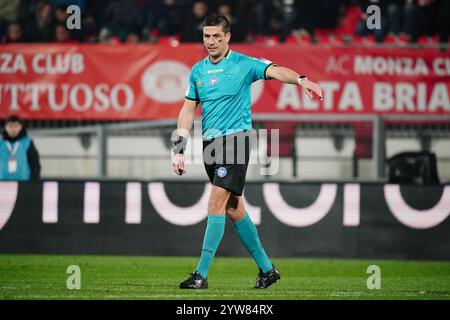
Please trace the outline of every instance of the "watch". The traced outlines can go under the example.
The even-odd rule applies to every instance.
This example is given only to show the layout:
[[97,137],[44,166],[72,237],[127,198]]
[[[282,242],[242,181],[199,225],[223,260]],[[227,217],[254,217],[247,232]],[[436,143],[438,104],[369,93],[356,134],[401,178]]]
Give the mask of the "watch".
[[307,79],[307,76],[303,75],[300,75],[298,79],[298,84],[302,83],[300,82]]

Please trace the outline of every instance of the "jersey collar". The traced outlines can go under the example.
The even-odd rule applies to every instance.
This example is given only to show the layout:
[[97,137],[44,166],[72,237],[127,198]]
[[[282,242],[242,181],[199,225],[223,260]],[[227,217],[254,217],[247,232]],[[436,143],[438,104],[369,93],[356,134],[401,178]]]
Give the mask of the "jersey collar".
[[215,65],[219,63],[223,60],[227,58],[229,58],[229,57],[231,54],[231,49],[228,49],[228,50],[224,57],[220,60],[216,62],[212,62],[209,56],[208,55],[208,60],[211,64]]

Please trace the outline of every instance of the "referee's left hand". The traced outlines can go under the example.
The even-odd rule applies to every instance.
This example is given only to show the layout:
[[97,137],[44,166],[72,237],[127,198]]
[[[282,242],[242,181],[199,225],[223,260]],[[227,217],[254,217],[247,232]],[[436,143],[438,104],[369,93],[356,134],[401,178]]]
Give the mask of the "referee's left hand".
[[185,167],[184,165],[185,159],[183,154],[176,154],[173,161],[173,169],[176,174],[181,176],[182,175],[186,173]]
[[314,95],[316,95],[321,101],[323,100],[323,96],[322,91],[319,85],[307,79],[306,79],[302,81],[301,80],[300,85],[305,91],[311,99],[314,99]]

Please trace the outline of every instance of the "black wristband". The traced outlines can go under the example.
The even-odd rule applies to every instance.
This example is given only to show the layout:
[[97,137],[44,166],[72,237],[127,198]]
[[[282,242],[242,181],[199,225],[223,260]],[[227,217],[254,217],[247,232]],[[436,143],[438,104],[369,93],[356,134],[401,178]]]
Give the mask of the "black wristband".
[[178,136],[176,140],[174,141],[173,146],[173,153],[176,154],[184,154],[187,144],[187,139],[182,136]]

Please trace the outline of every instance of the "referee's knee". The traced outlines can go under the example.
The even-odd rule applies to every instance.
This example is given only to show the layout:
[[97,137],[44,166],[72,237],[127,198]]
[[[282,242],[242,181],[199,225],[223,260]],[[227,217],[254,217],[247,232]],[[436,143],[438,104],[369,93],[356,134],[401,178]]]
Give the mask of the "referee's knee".
[[245,215],[245,210],[239,210],[239,208],[228,207],[226,213],[228,217],[229,217],[231,221],[236,222],[242,219]]

